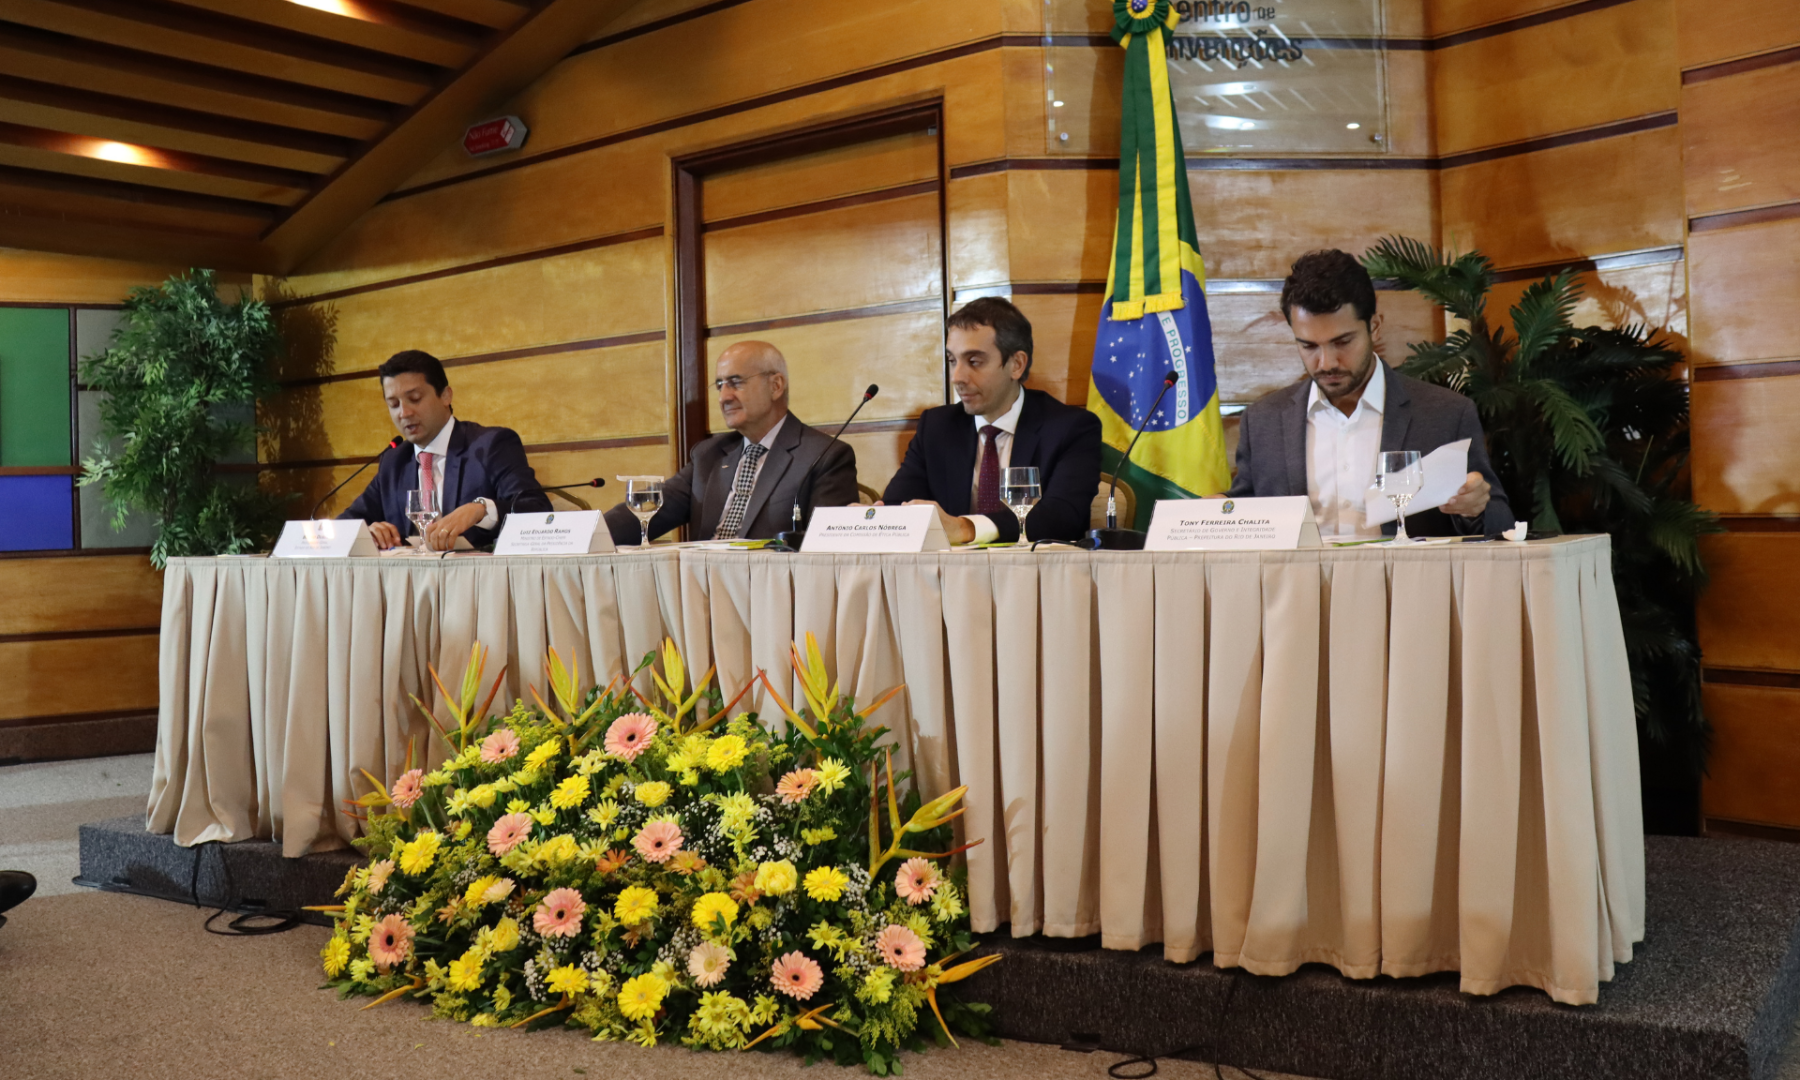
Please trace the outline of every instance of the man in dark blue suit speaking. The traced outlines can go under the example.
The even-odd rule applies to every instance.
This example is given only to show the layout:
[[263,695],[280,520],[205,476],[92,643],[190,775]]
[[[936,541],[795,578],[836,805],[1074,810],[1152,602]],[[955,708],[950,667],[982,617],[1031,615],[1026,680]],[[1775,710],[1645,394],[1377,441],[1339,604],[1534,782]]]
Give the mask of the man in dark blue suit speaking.
[[399,545],[412,527],[406,516],[408,492],[429,486],[438,492],[442,516],[428,527],[425,538],[434,550],[451,550],[459,536],[478,546],[493,542],[504,514],[514,511],[541,512],[552,509],[536,479],[518,435],[510,429],[460,421],[453,415],[451,390],[441,362],[426,352],[409,350],[394,355],[377,369],[388,411],[409,449],[383,453],[376,477],[340,517],[367,521],[376,545],[384,550]]
[[1038,467],[1042,497],[1027,517],[1025,533],[1030,540],[1079,540],[1089,527],[1090,508],[1099,486],[1101,425],[1094,413],[1062,403],[1048,393],[1023,387],[1032,362],[1032,331],[1029,321],[1013,304],[1001,298],[983,297],[959,309],[947,322],[946,361],[959,402],[924,411],[898,471],[882,495],[884,504],[928,503],[936,506],[947,538],[953,544],[1020,540],[1020,523],[1001,500],[1000,481],[1004,468]]

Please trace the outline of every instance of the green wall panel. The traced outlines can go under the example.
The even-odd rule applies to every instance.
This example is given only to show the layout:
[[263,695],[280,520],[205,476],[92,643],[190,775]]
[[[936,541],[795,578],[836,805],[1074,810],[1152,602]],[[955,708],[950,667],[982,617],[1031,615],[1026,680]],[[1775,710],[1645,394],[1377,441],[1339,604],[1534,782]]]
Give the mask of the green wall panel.
[[67,309],[0,308],[0,466],[70,466],[71,377],[69,367],[69,317]]

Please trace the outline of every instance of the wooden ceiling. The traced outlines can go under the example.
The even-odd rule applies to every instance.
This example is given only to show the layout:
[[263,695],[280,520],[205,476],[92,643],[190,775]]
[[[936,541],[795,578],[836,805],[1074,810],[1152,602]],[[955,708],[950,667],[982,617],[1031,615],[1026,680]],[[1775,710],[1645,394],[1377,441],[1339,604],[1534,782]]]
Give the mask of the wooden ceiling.
[[288,272],[458,137],[464,128],[544,72],[629,0],[0,0],[0,245],[275,273]]

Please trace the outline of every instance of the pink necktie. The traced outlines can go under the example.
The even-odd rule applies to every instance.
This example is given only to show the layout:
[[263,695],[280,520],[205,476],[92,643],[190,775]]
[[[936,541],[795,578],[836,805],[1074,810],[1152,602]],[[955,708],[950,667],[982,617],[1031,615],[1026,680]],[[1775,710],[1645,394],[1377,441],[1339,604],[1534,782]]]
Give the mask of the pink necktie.
[[429,452],[419,452],[419,474],[420,482],[419,487],[422,492],[430,492],[435,491],[436,484],[434,470],[434,459],[435,455]]

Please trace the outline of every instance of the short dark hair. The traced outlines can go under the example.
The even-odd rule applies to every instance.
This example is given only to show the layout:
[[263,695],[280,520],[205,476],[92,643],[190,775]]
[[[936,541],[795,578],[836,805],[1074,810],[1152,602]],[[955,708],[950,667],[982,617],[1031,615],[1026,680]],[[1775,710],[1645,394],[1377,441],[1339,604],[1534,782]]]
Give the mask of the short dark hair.
[[1316,314],[1327,314],[1336,311],[1347,303],[1352,306],[1358,319],[1368,323],[1376,312],[1376,296],[1370,275],[1354,257],[1343,251],[1335,249],[1309,252],[1293,263],[1290,275],[1285,279],[1279,303],[1284,317],[1291,322],[1291,308],[1296,305]]
[[420,373],[440,396],[448,386],[447,376],[440,360],[430,354],[419,350],[407,350],[395,354],[377,368],[378,379],[384,379],[404,373]]
[[991,327],[995,333],[995,340],[1003,361],[1015,353],[1022,352],[1027,356],[1027,363],[1021,381],[1029,375],[1032,361],[1033,341],[1031,324],[1019,309],[1006,299],[992,296],[975,299],[948,317],[946,329],[972,330],[978,327]]

